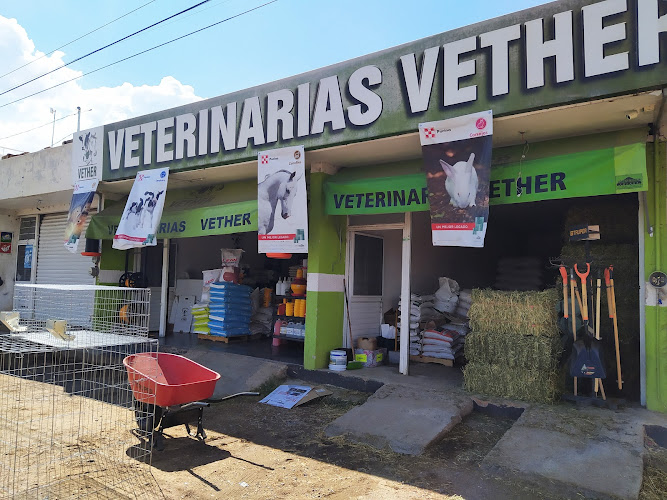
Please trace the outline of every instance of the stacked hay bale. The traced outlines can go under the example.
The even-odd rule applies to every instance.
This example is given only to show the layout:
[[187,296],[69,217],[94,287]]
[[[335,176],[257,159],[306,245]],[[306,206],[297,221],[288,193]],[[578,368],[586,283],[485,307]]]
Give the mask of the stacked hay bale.
[[464,369],[464,383],[467,391],[502,397],[537,402],[553,402],[561,395],[561,379],[558,367],[561,350],[560,334],[557,325],[557,305],[560,297],[555,289],[538,292],[529,292],[482,290],[475,289],[472,295],[472,305],[469,311],[471,331],[466,338],[465,355],[469,362]]

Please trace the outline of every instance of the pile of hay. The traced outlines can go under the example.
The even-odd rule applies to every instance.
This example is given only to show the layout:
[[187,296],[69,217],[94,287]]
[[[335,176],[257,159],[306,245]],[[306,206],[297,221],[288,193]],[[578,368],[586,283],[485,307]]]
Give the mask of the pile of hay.
[[470,326],[473,331],[485,332],[509,335],[527,335],[552,337],[558,335],[557,323],[559,294],[557,290],[551,289],[540,291],[521,292],[517,291],[499,291],[488,289],[474,289],[472,295],[472,305],[469,310]]
[[465,354],[468,361],[475,363],[496,364],[511,368],[530,369],[549,371],[557,369],[562,346],[560,337],[512,335],[502,335],[481,331],[475,331],[467,336],[465,346]]
[[464,369],[464,379],[465,389],[470,392],[526,401],[549,403],[558,400],[562,391],[561,375],[557,370],[547,371],[536,369],[512,368],[499,364],[490,364],[478,362],[469,362]]
[[473,290],[473,303],[469,312],[472,331],[466,336],[465,354],[469,362],[464,371],[464,383],[467,391],[495,396],[537,402],[552,402],[558,399],[562,391],[561,377],[558,371],[559,360],[562,349],[557,323],[559,295],[557,290],[552,289],[541,292],[530,291],[526,292],[486,290]]

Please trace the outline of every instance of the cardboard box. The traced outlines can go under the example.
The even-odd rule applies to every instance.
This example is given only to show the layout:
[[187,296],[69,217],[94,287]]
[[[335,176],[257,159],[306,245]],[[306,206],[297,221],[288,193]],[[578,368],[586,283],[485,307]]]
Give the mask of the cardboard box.
[[374,367],[379,365],[384,364],[387,357],[387,349],[383,348],[374,350],[360,349],[355,349],[355,361],[359,361],[363,363],[365,367]]
[[359,349],[368,350],[372,351],[377,349],[377,337],[361,337],[357,339],[357,348]]

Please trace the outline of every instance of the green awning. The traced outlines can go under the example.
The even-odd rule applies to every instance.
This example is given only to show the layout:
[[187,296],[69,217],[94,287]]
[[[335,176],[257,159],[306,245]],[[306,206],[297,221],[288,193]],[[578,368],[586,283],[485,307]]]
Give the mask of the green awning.
[[[558,151],[558,144],[555,140],[548,147],[537,145],[534,152],[529,149],[525,160],[518,162],[524,147],[503,148],[495,150],[490,182],[490,205],[512,204],[546,200],[626,193],[647,190],[646,157],[645,143],[624,144],[592,150],[580,150],[566,154],[553,154]],[[330,215],[344,215],[394,213],[429,210],[428,196],[425,173],[417,170],[417,162],[405,163],[402,172],[397,174],[397,166],[348,169],[331,177],[325,185],[325,212]],[[520,177],[522,190],[521,196],[517,196],[517,181]]]
[[[216,235],[244,232],[257,231],[257,183],[253,180],[219,185],[211,187],[181,190],[167,190],[164,208],[157,235],[158,239],[171,238],[181,238]],[[95,239],[113,239],[127,200],[123,199],[93,216],[86,232],[86,238]]]

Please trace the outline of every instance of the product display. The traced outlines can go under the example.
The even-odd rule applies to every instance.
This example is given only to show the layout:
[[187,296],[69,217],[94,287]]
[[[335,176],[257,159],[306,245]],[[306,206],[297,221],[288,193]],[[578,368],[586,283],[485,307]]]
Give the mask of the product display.
[[251,307],[250,296],[252,289],[246,286],[224,281],[211,284],[210,289],[209,320],[208,325],[210,329],[210,335],[215,335],[229,337],[249,334],[249,326],[251,315]]

